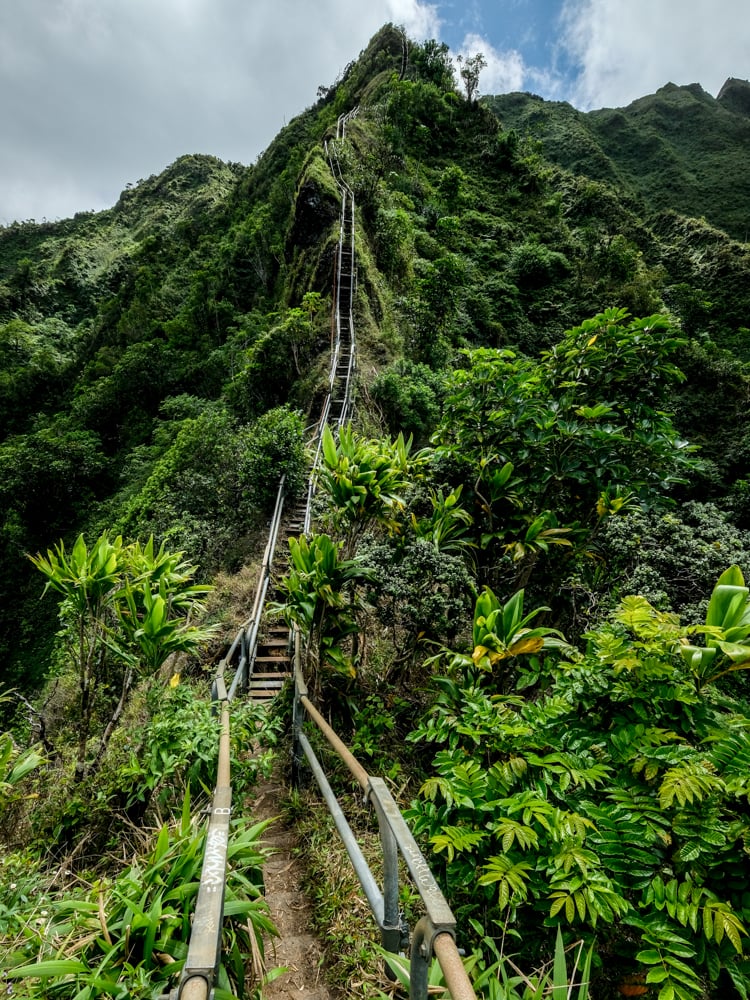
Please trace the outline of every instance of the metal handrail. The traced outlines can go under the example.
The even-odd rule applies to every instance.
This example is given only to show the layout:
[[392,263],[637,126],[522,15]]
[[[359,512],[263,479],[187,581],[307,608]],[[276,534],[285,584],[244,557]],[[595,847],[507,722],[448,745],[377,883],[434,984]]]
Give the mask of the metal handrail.
[[[433,955],[438,959],[452,1000],[477,1000],[455,943],[455,918],[449,906],[386,784],[381,778],[370,776],[311,702],[301,669],[301,647],[299,630],[295,634],[293,734],[293,777],[298,781],[302,757],[306,758],[343,842],[381,933],[382,947],[395,955],[408,943],[408,928],[403,925],[398,906],[398,854],[402,857],[423,902],[426,913],[415,926],[410,947],[410,1000],[427,1000],[429,963]],[[383,859],[383,890],[379,888],[314,751],[302,728],[305,715],[311,719],[346,766],[365,794],[365,799],[374,807],[378,822]]]
[[[325,141],[325,153],[341,196],[341,206],[334,297],[334,326],[335,332],[326,398],[310,446],[315,448],[309,477],[304,529],[305,534],[310,532],[312,505],[316,490],[316,481],[321,458],[323,430],[329,423],[334,390],[338,381],[343,381],[343,399],[341,411],[336,420],[334,431],[338,432],[348,418],[351,407],[351,385],[355,368],[355,341],[352,306],[355,289],[354,269],[355,207],[353,192],[343,177],[335,144]],[[352,262],[349,276],[347,322],[349,336],[347,369],[344,378],[340,379],[338,371],[342,342],[341,304],[343,247],[348,240]],[[357,115],[359,109],[355,108],[351,112],[340,115],[337,124],[336,141],[344,140],[347,122]]]
[[233,698],[238,686],[247,689],[254,667],[258,635],[272,570],[273,559],[277,543],[285,499],[285,476],[282,476],[279,485],[267,543],[260,572],[260,581],[257,589],[252,613],[240,635],[244,632],[244,644],[245,664],[240,663],[229,691],[229,700]]
[[[301,668],[301,645],[299,629],[294,630],[293,757],[292,766],[293,783],[298,784],[303,757],[307,760],[346,849],[380,931],[383,949],[395,954],[409,943],[408,929],[399,914],[398,857],[400,853],[423,901],[426,913],[414,929],[410,952],[410,995],[413,1000],[427,1000],[429,963],[433,955],[437,958],[453,1000],[477,1000],[455,944],[455,918],[384,781],[369,774],[325,720],[310,699]],[[354,195],[342,175],[336,145],[326,143],[326,154],[340,192],[342,203],[336,275],[335,304],[335,336],[328,393],[314,439],[316,446],[309,482],[304,527],[306,533],[310,531],[316,478],[320,460],[323,430],[329,421],[332,393],[336,382],[341,343],[341,287],[343,248],[348,226],[352,261],[347,292],[350,351],[345,380],[344,399],[335,430],[339,431],[347,419],[350,403],[350,386],[354,368],[355,344],[352,306],[355,290],[354,245]],[[303,730],[305,716],[312,720],[350,772],[375,810],[378,821],[383,860],[383,887],[381,892],[323,770]],[[347,115],[340,116],[337,123],[337,140],[344,138],[346,123],[358,113],[355,109]]]
[[221,724],[220,747],[217,781],[210,812],[204,859],[187,955],[178,987],[170,995],[171,1000],[208,1000],[218,971],[220,959],[229,830],[232,796],[230,777],[230,729],[228,700],[223,700],[221,710]]
[[[210,809],[205,851],[187,955],[178,987],[170,993],[170,1000],[209,1000],[220,962],[225,887],[226,883],[229,830],[232,808],[232,797],[230,769],[230,726],[229,705],[238,691],[247,689],[254,666],[259,626],[266,597],[284,504],[284,477],[282,477],[277,493],[252,613],[239,630],[228,652],[217,668],[212,684],[212,700],[220,704],[220,735],[216,785]],[[239,649],[240,659],[230,687],[226,689],[225,672]]]
[[[170,1000],[209,1000],[220,962],[221,941],[231,799],[229,735],[229,705],[239,690],[247,689],[254,667],[259,629],[268,588],[284,503],[284,480],[282,476],[278,491],[251,615],[242,626],[218,667],[212,683],[212,699],[221,705],[221,728],[217,780],[211,807],[204,860],[187,956],[178,987],[169,994]],[[304,530],[309,532],[316,473],[320,462],[323,430],[329,422],[333,392],[339,379],[338,370],[341,347],[341,282],[343,247],[348,229],[352,262],[349,278],[348,301],[349,359],[343,387],[343,407],[335,425],[338,431],[350,409],[350,388],[354,367],[354,330],[352,318],[352,305],[354,290],[354,195],[343,178],[337,152],[326,143],[326,154],[342,198],[335,294],[335,320],[336,336],[333,348],[328,392],[313,440],[316,449],[309,481]],[[357,114],[356,110],[340,116],[337,125],[337,139],[344,139],[347,122]],[[224,673],[239,651],[239,662],[228,691]]]

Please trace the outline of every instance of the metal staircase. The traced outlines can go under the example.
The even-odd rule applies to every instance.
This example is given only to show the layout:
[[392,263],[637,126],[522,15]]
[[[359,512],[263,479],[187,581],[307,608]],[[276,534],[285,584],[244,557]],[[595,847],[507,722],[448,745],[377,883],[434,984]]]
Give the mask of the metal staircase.
[[259,639],[254,662],[255,668],[249,680],[248,695],[252,700],[267,702],[277,695],[285,683],[292,675],[292,663],[289,653],[289,629],[284,625],[269,626],[267,637]]
[[[252,669],[249,673],[247,690],[250,700],[261,702],[269,702],[278,694],[286,682],[292,678],[293,670],[289,628],[282,622],[267,622],[264,607],[258,612],[262,615],[252,662]],[[287,538],[304,533],[305,509],[300,506],[293,510],[278,533],[274,546],[279,559],[283,562],[286,555]],[[265,604],[276,602],[279,596],[270,580]],[[279,500],[283,503],[283,491]]]

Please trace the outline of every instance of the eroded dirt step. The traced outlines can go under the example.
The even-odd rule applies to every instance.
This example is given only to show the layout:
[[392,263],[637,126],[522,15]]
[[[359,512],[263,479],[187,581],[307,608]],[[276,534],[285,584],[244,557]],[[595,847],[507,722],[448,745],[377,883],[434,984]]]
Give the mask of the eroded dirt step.
[[[271,918],[280,932],[280,937],[266,943],[266,970],[284,967],[286,971],[277,979],[263,988],[263,1000],[337,1000],[338,995],[325,984],[322,966],[323,945],[313,931],[313,910],[311,902],[301,889],[304,867],[294,853],[299,841],[294,830],[283,825],[278,817],[265,833],[264,844],[274,852],[263,866],[266,900],[269,906]],[[258,786],[256,798],[250,809],[255,819],[260,820],[279,816],[288,791],[277,775]]]

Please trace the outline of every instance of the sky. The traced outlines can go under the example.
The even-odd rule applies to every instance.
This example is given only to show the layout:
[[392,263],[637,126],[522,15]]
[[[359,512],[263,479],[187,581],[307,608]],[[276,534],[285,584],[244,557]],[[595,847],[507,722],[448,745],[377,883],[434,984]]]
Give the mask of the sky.
[[435,38],[448,44],[454,55],[482,52],[488,64],[480,78],[481,94],[526,90],[550,99],[568,101],[580,109],[623,106],[667,83],[699,83],[714,97],[727,77],[750,78],[750,23],[746,0],[343,0],[0,0],[0,226],[27,219],[50,220],[112,206],[127,184],[158,173],[184,153],[207,153],[232,162],[253,163],[287,121],[315,102],[318,85],[331,85],[386,21],[400,24],[413,39]]

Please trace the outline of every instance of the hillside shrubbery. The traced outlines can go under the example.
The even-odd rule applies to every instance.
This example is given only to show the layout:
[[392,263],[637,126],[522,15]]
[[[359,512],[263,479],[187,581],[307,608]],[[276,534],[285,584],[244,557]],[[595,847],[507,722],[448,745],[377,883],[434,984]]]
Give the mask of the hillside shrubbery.
[[[601,996],[623,984],[612,975],[646,975],[663,999],[747,993],[745,858],[747,686],[743,677],[748,558],[746,248],[704,222],[683,218],[668,204],[653,218],[610,183],[617,170],[582,177],[549,165],[536,142],[506,127],[485,107],[460,96],[446,52],[433,42],[416,47],[388,26],[316,104],[284,129],[253,168],[189,156],[125,193],[111,211],[54,224],[0,229],[0,640],[5,682],[19,684],[45,741],[44,764],[20,712],[0,747],[0,793],[7,825],[74,852],[71,871],[89,859],[79,839],[84,818],[95,820],[97,850],[110,813],[125,824],[176,804],[165,773],[195,790],[210,770],[207,706],[154,680],[137,689],[133,677],[156,670],[162,657],[146,621],[183,638],[200,623],[170,618],[183,582],[163,595],[146,567],[181,549],[207,575],[252,559],[282,473],[293,496],[304,482],[306,424],[315,418],[328,378],[329,296],[337,228],[335,192],[318,147],[340,113],[363,101],[340,157],[357,202],[357,426],[324,441],[317,532],[293,543],[285,615],[306,630],[315,691],[377,765],[384,731],[398,733],[404,752],[383,764],[423,788],[412,815],[462,921],[489,962],[506,941],[532,965],[554,938],[554,924],[594,945]],[[98,872],[103,891],[86,896],[73,920],[68,897],[52,902],[46,938],[21,939],[34,914],[9,890],[0,926],[16,963],[56,959],[66,935],[82,943],[67,972],[95,996],[99,910],[127,897],[139,873]],[[74,561],[98,596],[79,607],[71,570],[60,622],[25,554],[50,550],[36,561],[52,582]],[[198,842],[184,821],[161,835],[141,872],[159,870],[160,858],[191,858]],[[188,910],[180,901],[144,932],[178,958]],[[28,765],[43,783],[58,775],[43,823],[18,793]],[[734,605],[721,622],[711,592],[722,571],[733,564]],[[52,893],[41,855],[30,864],[22,885]],[[575,114],[560,132],[575,147],[582,134]],[[137,737],[130,742],[116,724],[124,713]],[[125,962],[113,916],[110,948]],[[144,944],[132,975],[151,960]]]

